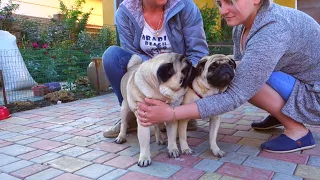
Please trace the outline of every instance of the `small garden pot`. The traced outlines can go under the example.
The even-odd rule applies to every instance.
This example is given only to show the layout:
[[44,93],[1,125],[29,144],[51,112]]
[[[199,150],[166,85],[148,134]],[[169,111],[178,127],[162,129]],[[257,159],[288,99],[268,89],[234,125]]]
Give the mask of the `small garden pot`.
[[4,106],[0,106],[0,120],[3,120],[9,118],[11,115],[8,109],[6,109],[8,108]]
[[[90,82],[96,90],[98,88],[98,84],[99,82],[99,86],[100,90],[104,90],[104,91],[108,90],[108,89],[110,85],[109,81],[106,76],[103,66],[102,62],[102,58],[92,58],[92,62],[88,65],[87,72],[88,78]],[[99,81],[96,80],[99,79]]]
[[37,86],[36,86],[32,88],[34,96],[43,96],[49,93],[49,91],[48,86],[44,85],[39,85]]

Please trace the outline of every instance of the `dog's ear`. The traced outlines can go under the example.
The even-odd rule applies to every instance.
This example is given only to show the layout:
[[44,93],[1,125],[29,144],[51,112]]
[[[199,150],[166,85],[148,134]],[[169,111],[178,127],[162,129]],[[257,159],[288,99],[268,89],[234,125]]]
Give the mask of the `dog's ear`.
[[202,58],[198,63],[196,67],[196,76],[200,76],[204,69],[206,63],[208,59],[208,56],[206,56]]
[[173,63],[166,63],[164,64],[163,64],[158,68],[157,73],[157,77],[160,83],[162,82],[166,82],[167,81],[174,75],[175,71],[173,65]]
[[190,85],[195,78],[196,76],[196,68],[192,66],[192,63],[188,60],[186,60],[187,64],[186,68],[185,66],[184,69],[183,68],[182,72],[185,76],[184,81],[183,79],[182,87],[185,88]]
[[227,55],[227,56],[231,61],[229,63],[231,66],[232,64],[235,70],[236,67],[236,63],[234,59],[234,56],[232,55]]

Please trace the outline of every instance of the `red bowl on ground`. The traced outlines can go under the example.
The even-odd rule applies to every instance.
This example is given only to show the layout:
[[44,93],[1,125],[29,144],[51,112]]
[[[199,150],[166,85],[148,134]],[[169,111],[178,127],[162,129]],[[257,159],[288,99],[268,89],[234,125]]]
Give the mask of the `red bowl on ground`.
[[3,120],[9,118],[11,115],[8,109],[6,109],[8,108],[4,106],[0,106],[0,120]]

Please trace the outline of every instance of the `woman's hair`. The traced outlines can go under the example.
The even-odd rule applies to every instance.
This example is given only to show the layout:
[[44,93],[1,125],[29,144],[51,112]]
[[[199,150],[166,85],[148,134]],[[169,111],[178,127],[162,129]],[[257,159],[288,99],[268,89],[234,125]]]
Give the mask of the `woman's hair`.
[[[261,0],[260,3],[261,4],[265,3],[265,2],[269,1],[269,4],[273,3],[274,0]],[[236,0],[231,0],[236,7],[237,7],[237,5]],[[217,0],[214,1],[217,6]]]
[[263,4],[263,3],[268,1],[270,5],[272,3],[273,3],[274,0],[261,0],[261,4]]

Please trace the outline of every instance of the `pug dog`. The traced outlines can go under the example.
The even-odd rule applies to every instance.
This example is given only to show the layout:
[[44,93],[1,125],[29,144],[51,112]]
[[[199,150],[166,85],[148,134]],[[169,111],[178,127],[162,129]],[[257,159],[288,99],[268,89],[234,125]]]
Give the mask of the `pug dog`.
[[[133,116],[138,117],[137,106],[137,102],[143,102],[146,97],[161,100],[173,107],[181,104],[190,84],[191,84],[195,76],[195,70],[190,61],[181,54],[173,53],[164,53],[142,63],[142,59],[137,55],[133,55],[127,66],[127,71],[121,81],[121,92],[124,97],[121,108],[121,127],[120,132],[115,141],[117,143],[122,143],[126,141],[126,132],[128,125],[128,121]],[[136,118],[138,126],[137,132],[140,146],[140,154],[138,162],[138,166],[143,167],[149,166],[151,163],[150,148],[150,127],[144,127],[140,125],[140,120]],[[170,122],[165,124],[168,138],[168,151],[172,156],[176,157],[180,156],[176,141],[178,125],[177,122]],[[164,145],[165,141],[158,126],[155,126],[156,143]]]
[[[185,104],[193,102],[199,99],[207,97],[216,94],[224,92],[227,88],[230,83],[234,79],[236,64],[232,55],[215,54],[215,55],[203,57],[198,63],[196,67],[196,76],[191,86],[185,95],[183,102]],[[212,151],[215,156],[220,157],[225,156],[225,152],[221,151],[217,144],[216,140],[220,124],[220,120],[219,115],[209,117],[209,137],[210,147]],[[179,140],[182,154],[192,154],[193,152],[189,147],[187,143],[187,124],[189,120],[179,120],[178,128],[179,136]]]

